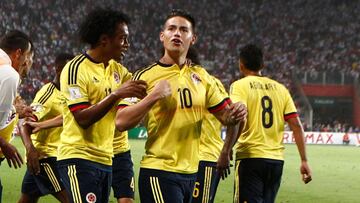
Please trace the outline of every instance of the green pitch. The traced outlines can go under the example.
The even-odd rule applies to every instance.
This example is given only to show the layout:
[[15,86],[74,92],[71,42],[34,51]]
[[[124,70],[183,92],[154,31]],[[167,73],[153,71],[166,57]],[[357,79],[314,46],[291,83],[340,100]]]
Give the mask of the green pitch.
[[[359,202],[360,180],[360,148],[351,146],[331,146],[307,145],[309,162],[313,172],[313,181],[306,185],[302,183],[299,171],[299,167],[300,163],[298,153],[295,145],[286,145],[285,156],[285,165],[283,175],[282,184],[279,191],[276,202],[297,203],[313,202],[316,203],[352,203]],[[16,170],[8,168],[6,161],[3,160],[0,171],[0,175],[3,186],[3,195],[2,202],[7,203],[16,203],[20,195],[22,180],[26,166]],[[220,203],[222,202],[227,203],[232,203],[233,179],[233,172],[228,179],[220,182],[215,202]],[[135,172],[138,173],[139,163],[142,154],[144,150],[144,140],[131,140],[132,154],[135,166]],[[39,203],[48,203],[57,202],[53,197],[48,196],[40,199]],[[19,137],[12,142],[23,152],[24,151]],[[110,202],[115,203],[115,199],[111,195]],[[139,202],[138,193],[135,201]]]

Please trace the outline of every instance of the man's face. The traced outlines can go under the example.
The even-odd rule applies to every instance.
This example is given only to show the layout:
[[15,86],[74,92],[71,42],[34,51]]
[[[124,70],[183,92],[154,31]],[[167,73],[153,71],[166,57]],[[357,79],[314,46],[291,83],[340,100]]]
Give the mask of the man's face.
[[125,23],[119,23],[117,27],[117,29],[115,35],[108,40],[107,43],[106,49],[107,51],[111,56],[111,58],[119,62],[125,55],[125,53],[130,46],[128,39],[129,34],[128,27]]
[[163,31],[160,34],[160,39],[164,46],[165,50],[165,51],[172,52],[178,52],[179,54],[186,53],[191,45],[195,43],[196,37],[193,32],[191,23],[186,19],[182,17],[178,16],[176,16],[167,20],[164,27]]
[[16,64],[18,64],[18,70],[19,74],[22,78],[26,77],[33,63],[33,59],[34,53],[35,52],[31,51],[31,46],[29,42],[29,46],[27,50],[23,51],[22,50],[17,58],[17,63],[13,63]]

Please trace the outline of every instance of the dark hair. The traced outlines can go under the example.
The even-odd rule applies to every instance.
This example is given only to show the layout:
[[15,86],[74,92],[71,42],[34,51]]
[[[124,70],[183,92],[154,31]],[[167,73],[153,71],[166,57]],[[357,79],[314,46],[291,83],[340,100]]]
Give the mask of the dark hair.
[[18,49],[22,49],[20,50],[25,51],[29,48],[29,42],[30,44],[30,51],[33,52],[34,50],[34,48],[33,43],[28,35],[21,31],[17,30],[13,30],[11,31],[10,31],[1,38],[0,43],[0,48],[4,50],[5,52],[9,54]]
[[192,26],[192,30],[195,31],[196,23],[194,18],[187,12],[183,10],[179,9],[173,9],[168,15],[165,20],[164,23],[165,24],[168,19],[169,21],[169,19],[174,17],[179,16],[184,18],[190,22]]
[[119,11],[114,10],[110,9],[97,8],[89,13],[85,19],[80,25],[79,32],[80,38],[82,42],[90,44],[92,48],[96,47],[99,42],[100,36],[104,34],[110,37],[114,37],[117,27],[118,23],[124,23],[128,25],[130,22],[129,17],[125,14]]
[[68,61],[74,58],[74,55],[73,55],[69,53],[61,53],[57,54],[57,55],[55,59],[55,66],[58,72],[58,70],[60,70],[66,65],[67,61]]
[[186,58],[190,59],[192,63],[197,65],[201,65],[201,63],[198,56],[198,51],[192,46],[190,46],[188,51],[187,54]]
[[246,45],[240,49],[240,59],[241,63],[243,63],[246,68],[253,71],[258,71],[262,69],[263,67],[263,53],[261,49],[255,45],[253,44],[249,44],[247,45]]

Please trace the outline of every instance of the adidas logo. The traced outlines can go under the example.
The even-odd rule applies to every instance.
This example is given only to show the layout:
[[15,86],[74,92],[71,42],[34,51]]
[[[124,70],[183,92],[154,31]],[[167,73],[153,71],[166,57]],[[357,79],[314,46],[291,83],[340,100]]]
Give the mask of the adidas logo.
[[96,83],[101,82],[95,77],[93,77],[93,82]]

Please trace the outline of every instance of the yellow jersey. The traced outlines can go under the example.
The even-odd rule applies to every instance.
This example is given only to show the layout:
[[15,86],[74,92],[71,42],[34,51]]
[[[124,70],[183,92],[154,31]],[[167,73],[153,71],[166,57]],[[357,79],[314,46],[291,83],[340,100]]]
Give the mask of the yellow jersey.
[[123,83],[131,78],[131,73],[124,67],[114,60],[110,60],[106,68],[103,63],[98,63],[93,60],[86,54],[82,54],[77,56],[66,64],[61,74],[61,90],[65,103],[63,111],[63,131],[61,135],[61,141],[58,152],[58,160],[74,158],[79,158],[107,165],[112,165],[113,147],[113,142],[115,130],[115,122],[116,108],[115,106],[104,116],[87,129],[83,129],[76,121],[72,113],[78,109],[84,109],[99,102],[116,89],[120,87]]
[[[38,91],[31,105],[34,110],[34,114],[38,121],[42,121],[50,119],[62,114],[63,106],[62,98],[60,92],[53,83],[47,83]],[[40,154],[40,158],[53,157],[57,157],[57,149],[60,142],[60,135],[62,131],[62,126],[47,129],[43,129],[36,133],[31,135],[31,138],[34,146]]]
[[114,141],[113,145],[114,149],[114,155],[126,152],[130,150],[130,147],[128,139],[128,131],[121,132],[115,129]]
[[[223,145],[223,141],[221,137],[221,132],[222,126],[221,122],[217,120],[217,119],[214,115],[209,112],[205,112],[204,118],[202,124],[201,134],[200,141],[200,153],[199,155],[200,161],[204,161],[215,162],[217,161],[221,151]],[[221,94],[225,97],[229,97],[222,83],[217,78],[213,77],[219,89]]]
[[158,62],[134,74],[134,80],[144,80],[148,84],[147,89],[148,93],[152,91],[155,85],[161,80],[167,80],[170,84],[172,91],[172,95],[157,102],[148,113],[144,122],[148,132],[148,138],[145,145],[145,154],[141,161],[141,167],[185,174],[191,174],[197,172],[199,157],[199,148],[202,122],[206,111],[215,112],[224,108],[227,104],[228,98],[221,94],[213,78],[200,66],[188,66],[184,65],[181,69],[177,64],[168,65]]
[[256,76],[249,76],[236,81],[231,85],[230,92],[230,96],[233,102],[241,101],[248,107],[248,116],[247,121],[240,137],[235,146],[237,159],[250,158],[264,158],[280,160],[284,160],[283,153],[284,147],[282,142],[285,122],[289,118],[297,116],[296,108],[292,99],[288,91],[285,86],[273,80],[266,77]]
[[[15,128],[17,124],[19,119],[18,120],[18,115],[16,114],[16,110],[14,106],[12,106],[12,108],[10,112],[9,111],[9,115],[5,124],[5,126],[4,128],[0,130],[0,134],[3,139],[7,141],[5,142],[10,142]],[[0,158],[5,158],[4,154],[2,152],[0,147]]]

